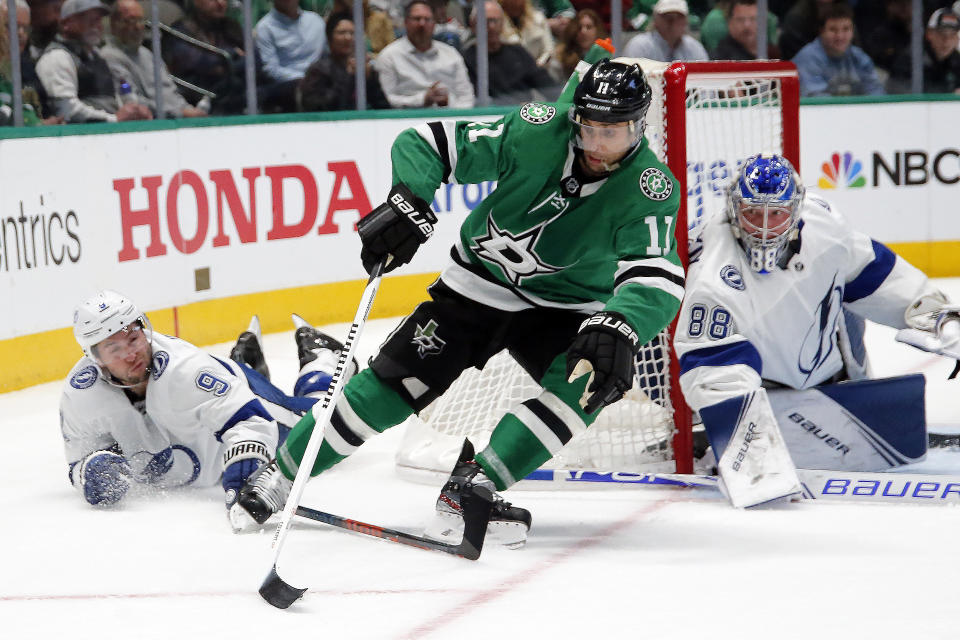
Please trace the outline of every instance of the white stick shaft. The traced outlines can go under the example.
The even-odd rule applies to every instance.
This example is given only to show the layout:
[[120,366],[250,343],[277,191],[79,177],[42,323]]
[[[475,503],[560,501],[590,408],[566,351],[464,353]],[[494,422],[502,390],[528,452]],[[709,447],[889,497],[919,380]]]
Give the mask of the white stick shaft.
[[382,267],[375,269],[365,289],[359,306],[340,355],[339,361],[326,396],[311,409],[315,419],[315,425],[297,472],[273,539],[272,546],[274,550],[274,566],[277,561],[294,515],[309,477],[323,439],[323,432],[332,415],[335,405],[344,385],[344,373],[352,355],[355,343],[363,329],[382,277]]

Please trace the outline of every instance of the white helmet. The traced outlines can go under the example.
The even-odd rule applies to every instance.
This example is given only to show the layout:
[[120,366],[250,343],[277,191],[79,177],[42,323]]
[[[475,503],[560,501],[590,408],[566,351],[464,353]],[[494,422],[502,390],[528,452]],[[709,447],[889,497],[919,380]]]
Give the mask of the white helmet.
[[97,359],[92,352],[92,347],[140,319],[145,330],[149,331],[149,325],[135,304],[123,295],[112,290],[103,290],[76,306],[73,319],[73,329],[75,338],[81,347],[85,355],[95,360]]

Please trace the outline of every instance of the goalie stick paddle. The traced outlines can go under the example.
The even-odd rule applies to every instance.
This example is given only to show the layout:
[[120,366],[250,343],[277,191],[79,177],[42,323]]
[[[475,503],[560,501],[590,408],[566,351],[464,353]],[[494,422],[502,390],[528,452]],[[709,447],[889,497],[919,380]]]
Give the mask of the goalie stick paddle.
[[364,326],[380,284],[385,264],[385,260],[374,265],[340,355],[339,360],[326,394],[312,409],[316,418],[314,426],[272,541],[274,552],[272,568],[260,588],[259,593],[268,603],[279,608],[287,608],[302,595],[307,589],[294,587],[283,581],[277,570],[277,564],[297,506],[298,506],[323,439],[323,429],[332,416],[336,400],[342,391],[346,366],[352,357],[355,344]]
[[[960,504],[960,476],[948,475],[888,472],[862,472],[796,469],[798,476],[804,489],[802,497],[807,500],[925,504]],[[666,486],[720,489],[719,480],[716,476],[658,473],[608,472],[581,470],[537,470],[526,477],[524,481],[546,481],[574,486],[580,483],[599,483],[640,486]]]

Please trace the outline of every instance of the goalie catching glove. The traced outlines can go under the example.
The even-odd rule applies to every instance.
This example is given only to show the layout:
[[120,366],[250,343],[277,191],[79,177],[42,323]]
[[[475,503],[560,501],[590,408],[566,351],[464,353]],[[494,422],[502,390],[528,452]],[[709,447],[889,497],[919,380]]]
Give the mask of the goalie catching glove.
[[591,316],[581,324],[577,335],[567,353],[567,370],[568,382],[572,382],[583,375],[590,374],[579,406],[589,415],[623,397],[633,384],[635,358],[640,346],[638,335],[621,314],[614,312],[600,312]]
[[402,183],[397,183],[390,191],[387,202],[377,207],[358,222],[357,227],[363,246],[361,257],[364,268],[368,274],[372,272],[375,265],[385,258],[384,274],[410,261],[419,247],[432,235],[437,219],[426,201],[414,195],[410,189]]
[[958,363],[950,377],[954,378],[960,370],[960,305],[950,304],[945,295],[939,291],[922,297],[912,304],[905,314],[905,321],[909,328],[898,331],[896,340],[925,351],[956,359]]

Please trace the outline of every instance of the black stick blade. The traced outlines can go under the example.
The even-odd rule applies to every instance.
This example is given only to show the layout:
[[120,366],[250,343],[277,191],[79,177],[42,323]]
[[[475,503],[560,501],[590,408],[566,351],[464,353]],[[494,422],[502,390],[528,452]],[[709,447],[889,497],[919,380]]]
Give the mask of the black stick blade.
[[258,592],[264,600],[273,606],[282,609],[288,608],[306,592],[307,588],[297,588],[289,585],[278,575],[275,564],[268,575],[263,582]]
[[462,501],[464,524],[463,540],[458,547],[459,555],[470,560],[477,560],[480,556],[483,548],[487,527],[490,517],[494,499],[492,493],[485,488],[474,486],[472,492],[466,493],[462,496]]

